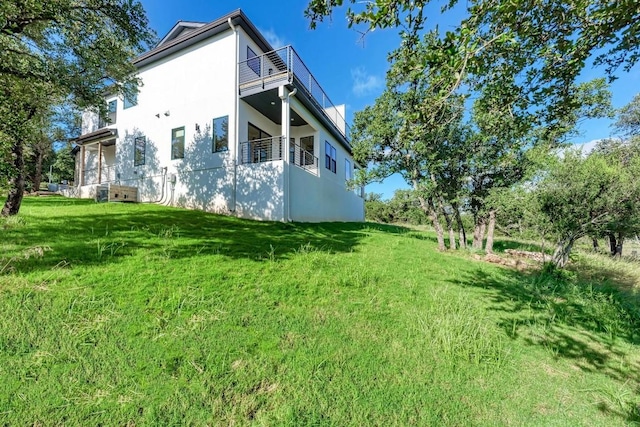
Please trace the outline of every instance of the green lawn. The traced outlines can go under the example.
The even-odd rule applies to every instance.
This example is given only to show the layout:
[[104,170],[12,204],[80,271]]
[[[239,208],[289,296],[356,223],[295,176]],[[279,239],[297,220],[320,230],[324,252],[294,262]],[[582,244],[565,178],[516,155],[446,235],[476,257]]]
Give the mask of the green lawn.
[[294,224],[264,223],[152,205],[105,204],[58,198],[26,198],[20,216],[0,221],[0,425],[130,425],[330,425],[591,426],[640,425],[640,303],[636,267],[580,257],[581,272],[519,272],[475,260],[469,253],[438,253],[431,233],[375,224]]

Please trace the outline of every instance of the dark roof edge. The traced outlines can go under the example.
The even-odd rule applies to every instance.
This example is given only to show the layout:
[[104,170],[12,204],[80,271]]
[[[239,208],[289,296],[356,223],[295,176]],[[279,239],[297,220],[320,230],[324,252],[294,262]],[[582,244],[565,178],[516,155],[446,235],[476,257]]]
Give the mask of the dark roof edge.
[[268,52],[274,49],[257,29],[240,8],[236,10],[201,27],[185,35],[165,43],[141,55],[133,61],[134,65],[139,68],[152,63],[201,41],[231,29],[228,23],[230,18],[233,25],[238,25],[244,29],[247,33],[258,45],[264,52]]
[[117,136],[117,129],[105,128],[80,136],[74,141],[78,144],[83,144],[104,138],[115,137]]

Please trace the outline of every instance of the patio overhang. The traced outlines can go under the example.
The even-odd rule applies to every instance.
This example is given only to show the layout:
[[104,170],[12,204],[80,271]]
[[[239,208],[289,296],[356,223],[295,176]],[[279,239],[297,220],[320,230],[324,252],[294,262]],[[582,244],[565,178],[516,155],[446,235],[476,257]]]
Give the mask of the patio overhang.
[[104,146],[111,145],[115,144],[115,139],[117,136],[117,129],[103,128],[98,130],[81,136],[76,139],[76,143],[80,145],[84,145],[89,143],[93,143],[102,142]]

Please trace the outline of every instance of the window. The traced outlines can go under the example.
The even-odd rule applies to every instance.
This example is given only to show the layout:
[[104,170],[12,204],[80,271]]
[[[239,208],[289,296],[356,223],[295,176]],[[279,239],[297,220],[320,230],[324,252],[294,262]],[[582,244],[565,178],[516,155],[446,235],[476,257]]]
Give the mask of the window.
[[334,173],[336,173],[336,161],[337,157],[336,150],[328,141],[325,141],[325,167]]
[[177,128],[172,130],[171,153],[171,159],[180,159],[184,158],[185,131],[185,127],[180,127],[182,128]]
[[345,181],[350,181],[352,178],[351,162],[347,159],[345,159]]
[[101,118],[99,122],[99,129],[116,123],[117,115],[117,100],[113,100],[107,103],[107,116],[105,121]]
[[144,136],[134,138],[134,166],[140,166],[145,164],[146,139]]
[[[251,161],[255,163],[258,162],[262,162],[272,160],[272,141],[262,141],[250,144],[251,148]],[[248,123],[248,137],[249,141],[263,140],[264,139],[271,138],[272,136],[250,123]],[[279,155],[281,159],[281,152]]]
[[124,95],[123,104],[123,108],[126,109],[137,105],[137,93],[136,93],[129,96]]
[[301,137],[300,139],[300,143],[302,159],[302,165],[306,166],[310,165],[314,165],[314,137],[312,134],[311,136]]
[[247,46],[247,63],[248,67],[252,70],[260,77],[261,71],[260,57],[259,59],[256,54],[251,48]]
[[220,117],[213,120],[213,129],[212,148],[212,152],[222,152],[228,150],[228,116],[223,116],[225,117]]

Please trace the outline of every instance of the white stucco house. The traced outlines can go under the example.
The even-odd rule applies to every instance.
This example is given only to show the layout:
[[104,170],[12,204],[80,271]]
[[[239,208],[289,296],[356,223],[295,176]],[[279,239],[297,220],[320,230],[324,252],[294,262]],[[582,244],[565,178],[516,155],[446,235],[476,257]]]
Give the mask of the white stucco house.
[[240,9],[209,23],[178,22],[157,46],[134,61],[142,83],[136,99],[129,100],[115,95],[106,97],[110,120],[103,123],[94,112],[83,113],[82,133],[77,140],[75,195],[94,198],[98,189],[111,184],[137,188],[137,201],[161,203],[257,219],[281,221],[364,221],[364,204],[362,189],[349,189],[346,183],[353,175],[356,166],[348,139],[344,106],[334,105],[294,49],[290,46],[274,49]]

